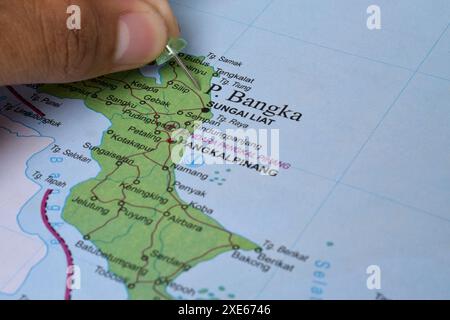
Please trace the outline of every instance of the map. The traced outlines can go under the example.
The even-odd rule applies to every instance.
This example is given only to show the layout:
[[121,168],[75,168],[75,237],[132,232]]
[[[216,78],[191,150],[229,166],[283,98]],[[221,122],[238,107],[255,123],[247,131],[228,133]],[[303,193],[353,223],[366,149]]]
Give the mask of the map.
[[[172,62],[68,84],[33,84],[0,88],[1,193],[0,238],[0,299],[148,299],[152,300],[241,299],[450,299],[450,2],[446,0],[349,1],[240,0],[172,0],[172,4],[188,46],[180,56],[203,88],[197,91],[179,66]],[[373,28],[370,21],[376,13],[380,23]]]

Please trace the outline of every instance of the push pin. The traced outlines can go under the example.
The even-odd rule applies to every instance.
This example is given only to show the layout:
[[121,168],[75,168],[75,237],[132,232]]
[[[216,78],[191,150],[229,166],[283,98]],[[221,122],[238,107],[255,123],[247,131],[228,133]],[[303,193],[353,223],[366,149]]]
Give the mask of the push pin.
[[201,87],[198,81],[197,81],[178,55],[187,45],[187,43],[184,39],[180,38],[171,38],[166,46],[165,50],[156,60],[157,65],[162,65],[173,59],[176,61],[176,62],[182,69],[190,80],[197,90],[201,91]]

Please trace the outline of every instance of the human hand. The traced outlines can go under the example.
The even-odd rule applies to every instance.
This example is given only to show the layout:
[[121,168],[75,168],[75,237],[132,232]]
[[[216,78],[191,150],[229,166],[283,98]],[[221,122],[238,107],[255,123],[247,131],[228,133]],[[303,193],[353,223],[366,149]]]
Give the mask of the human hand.
[[[30,83],[50,83],[78,81],[114,72],[137,68],[154,60],[164,49],[169,37],[179,35],[178,25],[167,0],[4,0],[0,0],[0,85]],[[71,4],[79,6],[81,14],[80,30],[70,30],[67,26],[67,9]]]

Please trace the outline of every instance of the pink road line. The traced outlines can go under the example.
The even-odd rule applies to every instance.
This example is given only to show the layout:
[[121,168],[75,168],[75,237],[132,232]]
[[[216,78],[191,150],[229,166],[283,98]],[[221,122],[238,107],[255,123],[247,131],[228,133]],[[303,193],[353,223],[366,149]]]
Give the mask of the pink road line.
[[[47,203],[49,197],[53,190],[48,188],[45,193],[42,200],[40,209],[41,215],[42,220],[45,226],[48,230],[57,240],[61,246],[65,254],[68,268],[67,270],[73,270],[74,263],[73,262],[73,258],[70,250],[65,241],[59,234],[51,225],[48,218],[46,211]],[[71,290],[68,285],[70,278],[73,274],[73,271],[67,273],[65,289],[65,300],[71,300]]]
[[8,90],[19,100],[25,105],[38,115],[42,117],[46,116],[45,115],[44,113],[28,101],[16,91],[13,87],[9,86],[6,86],[7,90]]

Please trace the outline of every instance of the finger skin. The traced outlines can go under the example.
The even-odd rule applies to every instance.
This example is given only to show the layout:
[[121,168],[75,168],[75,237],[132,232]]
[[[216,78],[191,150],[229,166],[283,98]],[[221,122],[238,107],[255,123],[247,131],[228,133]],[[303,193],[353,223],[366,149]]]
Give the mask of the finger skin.
[[169,31],[169,35],[172,37],[177,37],[180,35],[180,31],[178,22],[168,1],[169,0],[142,0],[152,5],[153,5],[158,12],[164,17]]
[[[172,17],[143,0],[79,0],[75,1],[65,0],[0,0],[0,43],[3,47],[0,51],[0,85],[27,83],[45,83],[68,82],[92,78],[101,75],[128,69],[136,68],[153,60],[162,52],[170,34],[169,27]],[[116,60],[116,52],[118,48],[119,21],[132,21],[131,17],[145,15],[140,36],[133,32],[129,38],[134,41],[139,40],[140,50],[145,52],[145,60],[142,55],[133,54],[142,60],[127,63],[129,59]],[[67,7],[75,2],[81,8],[81,30],[68,30],[66,23],[68,18]],[[138,27],[135,19],[134,30]],[[123,19],[126,15],[129,19]]]

